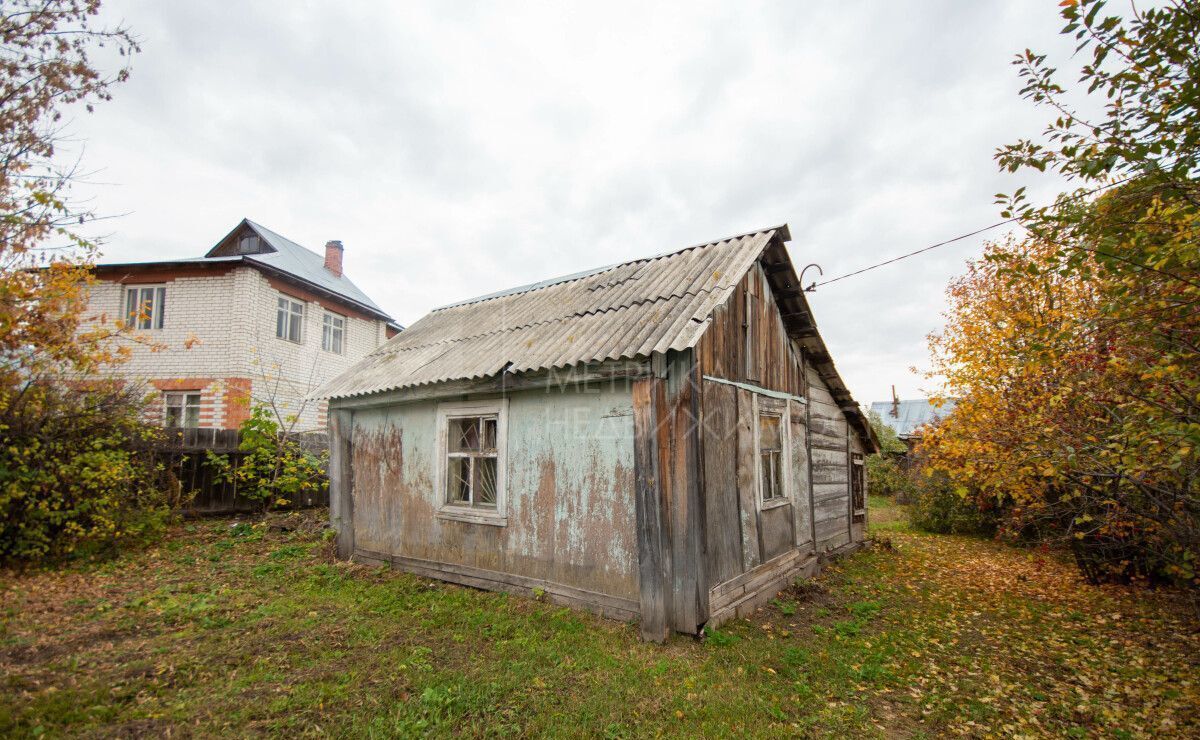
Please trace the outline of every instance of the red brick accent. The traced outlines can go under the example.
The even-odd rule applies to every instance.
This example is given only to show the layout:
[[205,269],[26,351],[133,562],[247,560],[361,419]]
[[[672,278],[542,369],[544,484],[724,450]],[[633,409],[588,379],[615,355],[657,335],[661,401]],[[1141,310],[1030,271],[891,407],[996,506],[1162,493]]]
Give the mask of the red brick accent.
[[326,243],[325,248],[325,254],[324,267],[337,277],[341,277],[343,268],[343,262],[344,248],[341,242],[336,240],[331,240]]
[[[199,418],[200,426],[204,428],[238,429],[249,416],[250,410],[251,378],[231,378],[185,377],[186,378],[151,379],[150,384],[161,393],[189,391],[201,393],[201,404]],[[162,420],[162,404],[153,404],[150,409],[152,417]],[[215,383],[224,383],[224,389],[220,396],[215,395],[216,389],[211,387]],[[218,426],[217,403],[223,406],[224,416]]]
[[244,421],[250,417],[251,388],[252,382],[250,378],[227,378],[226,382],[225,399],[225,423],[227,428],[239,428]]
[[174,378],[172,379],[153,379],[149,382],[159,391],[201,391],[216,379],[210,378]]

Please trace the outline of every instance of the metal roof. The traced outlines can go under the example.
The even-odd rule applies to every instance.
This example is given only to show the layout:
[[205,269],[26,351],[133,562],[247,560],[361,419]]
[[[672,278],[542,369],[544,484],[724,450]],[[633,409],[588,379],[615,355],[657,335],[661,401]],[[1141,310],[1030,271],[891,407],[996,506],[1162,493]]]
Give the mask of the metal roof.
[[317,395],[333,398],[355,396],[440,382],[565,367],[581,363],[648,356],[652,353],[693,347],[707,327],[713,310],[724,302],[773,237],[788,238],[785,225],[599,269],[570,275],[435,309],[321,389]]
[[248,219],[244,219],[244,223],[260,235],[275,251],[271,252],[244,255],[247,261],[264,264],[364,306],[383,316],[388,315],[343,273],[337,276],[324,267],[324,257]]
[[935,407],[928,398],[914,400],[884,401],[871,403],[870,410],[879,415],[883,423],[893,429],[900,438],[911,438],[919,427],[945,418],[954,408],[955,404],[954,400],[947,400],[939,407]]
[[[380,307],[344,274],[336,276],[324,267],[324,257],[248,219],[243,219],[203,257],[166,260],[97,264],[98,269],[134,268],[161,265],[198,265],[243,262],[262,267],[272,272],[296,279],[309,286],[358,306],[384,319],[397,328],[402,328]],[[252,229],[274,251],[241,255],[214,255],[215,250],[231,236],[244,227]]]

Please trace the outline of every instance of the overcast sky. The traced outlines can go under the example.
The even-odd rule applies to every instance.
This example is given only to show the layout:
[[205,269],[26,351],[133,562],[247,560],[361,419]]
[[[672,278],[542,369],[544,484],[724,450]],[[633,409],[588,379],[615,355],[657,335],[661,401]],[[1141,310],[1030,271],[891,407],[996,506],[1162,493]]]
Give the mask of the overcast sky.
[[[97,174],[77,192],[102,214],[125,214],[105,223],[107,261],[200,256],[245,216],[319,252],[329,238],[345,242],[347,274],[400,322],[409,324],[434,307],[482,293],[786,222],[791,228],[790,252],[798,267],[815,261],[829,278],[1000,220],[992,196],[1028,181],[997,172],[991,156],[998,145],[1040,131],[1046,116],[1021,99],[1011,55],[1023,49],[1062,50],[1056,1],[823,3],[419,3],[294,2],[221,4],[106,0],[106,17],[125,20],[143,41],[130,81],[92,115],[76,117],[70,132],[86,144],[85,165]],[[981,236],[819,290],[809,298],[836,363],[859,403],[888,399],[892,383],[903,397],[918,397],[931,385],[910,368],[927,366],[926,334],[940,326],[944,286],[982,248]]]

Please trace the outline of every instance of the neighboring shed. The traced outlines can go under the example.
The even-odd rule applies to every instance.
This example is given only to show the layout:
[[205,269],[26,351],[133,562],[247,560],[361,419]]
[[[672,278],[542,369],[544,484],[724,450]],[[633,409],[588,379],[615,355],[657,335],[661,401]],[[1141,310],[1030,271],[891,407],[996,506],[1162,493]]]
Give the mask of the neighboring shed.
[[954,409],[955,404],[954,400],[946,400],[936,405],[928,399],[902,400],[897,399],[892,401],[873,402],[869,410],[878,415],[883,423],[894,431],[899,439],[908,442],[919,436],[921,427],[935,423],[944,418]]
[[866,419],[847,392],[819,335],[786,248],[786,225],[474,299],[435,310],[323,388],[332,419],[331,509],[341,555],[477,587],[531,593],[640,623],[646,639],[663,639],[672,630],[689,633],[749,611],[832,554],[850,551],[864,540],[866,521],[863,457],[877,448]]

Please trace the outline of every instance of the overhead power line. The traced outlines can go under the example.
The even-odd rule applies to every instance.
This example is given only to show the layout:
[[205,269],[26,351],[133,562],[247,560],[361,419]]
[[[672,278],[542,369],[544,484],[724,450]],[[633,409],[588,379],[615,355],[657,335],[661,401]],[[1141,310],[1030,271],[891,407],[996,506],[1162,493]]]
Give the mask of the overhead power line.
[[901,255],[819,283],[814,283],[808,290],[812,290],[818,287],[826,285],[876,269],[901,260],[980,234],[1016,221],[1018,217],[1012,217],[971,232]]
[[[821,282],[815,282],[806,289],[809,293],[819,287],[827,285],[906,259],[989,231],[1020,220],[1020,217],[1012,217],[984,227],[913,251]],[[1095,188],[1072,197],[1067,201],[1082,199],[1098,192],[1118,186],[1132,180],[1136,176],[1130,176],[1120,180]]]

